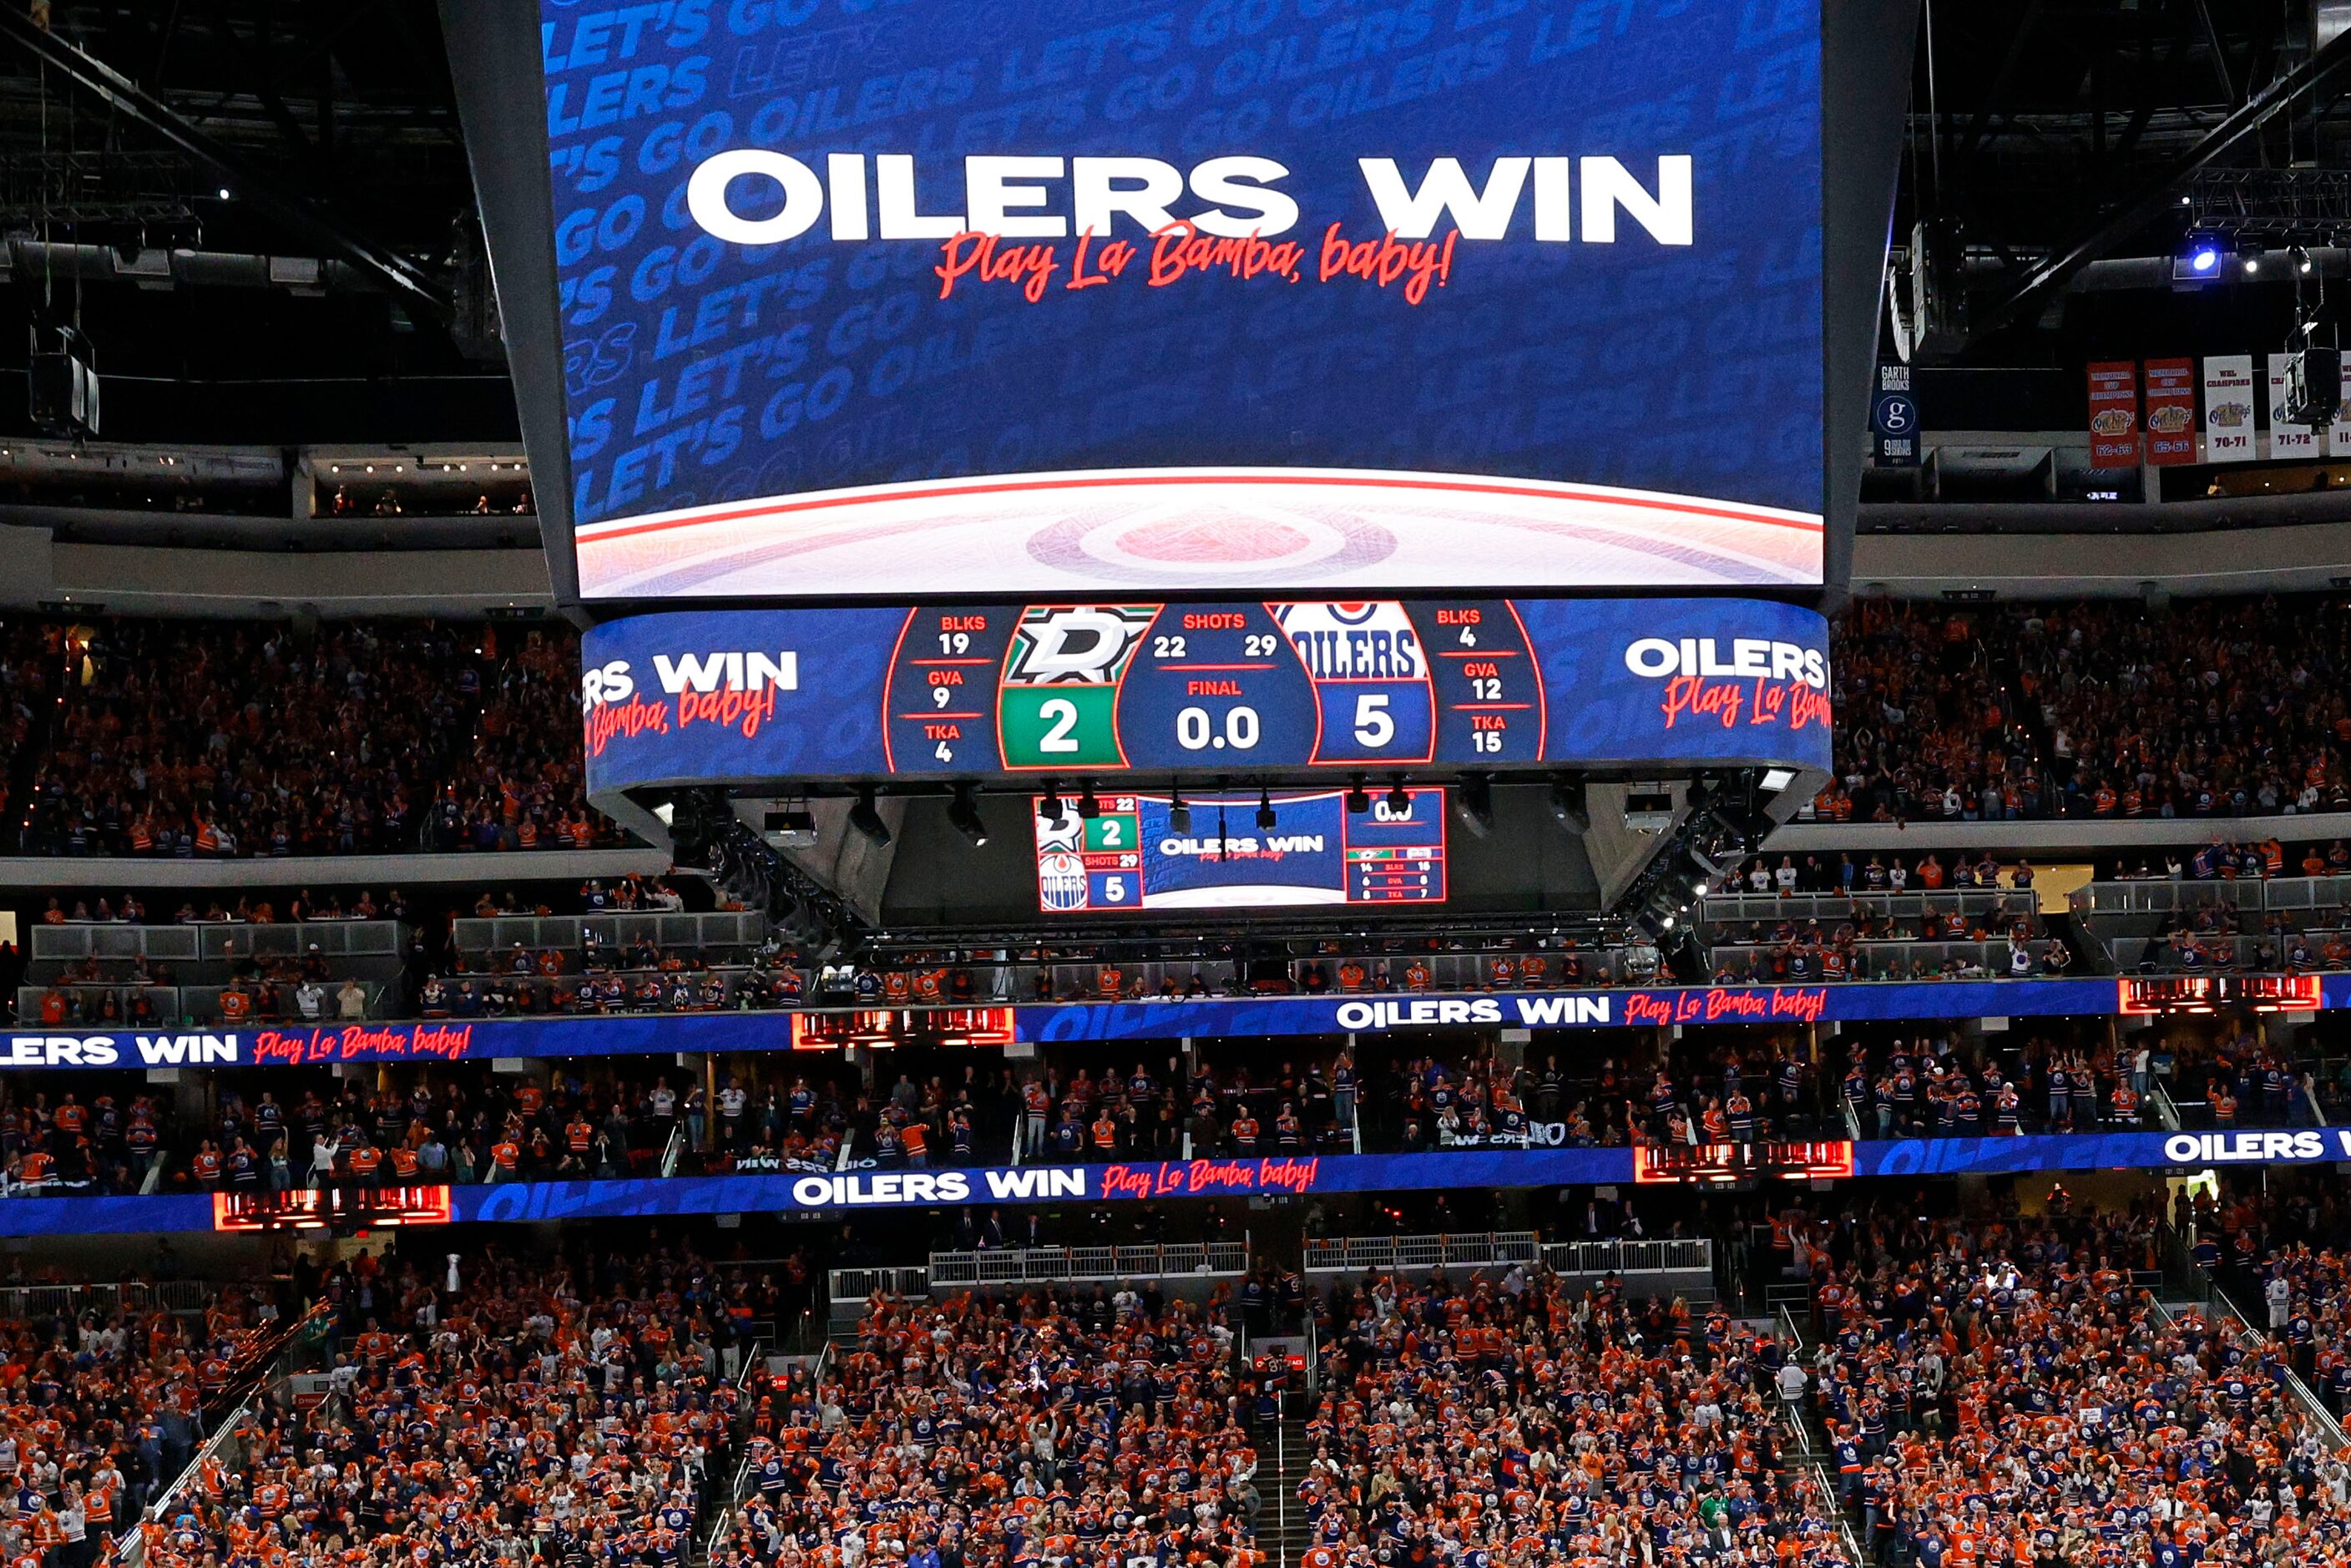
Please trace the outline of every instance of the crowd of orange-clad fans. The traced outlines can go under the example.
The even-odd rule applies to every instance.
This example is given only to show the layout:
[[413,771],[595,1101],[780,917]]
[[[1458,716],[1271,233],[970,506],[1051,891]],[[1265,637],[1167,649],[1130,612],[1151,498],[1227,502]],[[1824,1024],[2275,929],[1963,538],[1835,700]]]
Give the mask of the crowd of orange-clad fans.
[[1842,1499],[1856,1511],[1873,1556],[1935,1568],[2151,1563],[2157,1567],[2341,1561],[2351,1547],[2351,1469],[2285,1386],[2287,1350],[2199,1311],[2166,1312],[2153,1296],[2160,1216],[2152,1204],[2091,1219],[1999,1218],[1976,1223],[1929,1223],[1893,1209],[1843,1214],[1832,1237],[1808,1241],[1823,1337],[1811,1368],[1834,1446]]
[[288,1329],[266,1296],[233,1289],[217,1294],[202,1312],[182,1316],[157,1305],[128,1306],[73,1293],[66,1304],[0,1325],[6,1345],[0,1364],[0,1469],[16,1483],[0,1500],[0,1549],[18,1568],[88,1568],[189,1463],[233,1385],[275,1354]]
[[763,1405],[753,1427],[749,1495],[722,1522],[711,1560],[715,1568],[799,1568],[806,1565],[904,1564],[906,1568],[1155,1563],[1246,1568],[1264,1559],[1258,1542],[1267,1502],[1257,1482],[1274,1411],[1249,1372],[1236,1367],[1222,1305],[1168,1300],[1148,1285],[1038,1292],[1014,1300],[969,1295],[943,1302],[876,1301],[820,1386]]
[[584,803],[576,635],[568,626],[461,625],[423,621],[339,622],[304,631],[289,623],[94,619],[12,622],[0,646],[0,688],[16,710],[13,758],[24,759],[9,816],[26,853],[214,857],[593,846],[613,841],[613,827]]
[[2345,674],[2351,671],[2351,618],[2339,596],[2183,599],[2159,611],[2128,600],[1951,606],[1925,601],[1861,601],[1837,625],[1832,657],[1836,679],[1835,775],[1813,807],[1826,820],[1886,821],[2134,817],[2218,817],[2351,809],[2351,779],[2344,767]]
[[1719,1311],[1698,1318],[1678,1301],[1635,1302],[1612,1284],[1583,1289],[1524,1266],[1456,1286],[1440,1274],[1426,1284],[1371,1279],[1329,1303],[1319,1403],[1305,1429],[1311,1465],[1299,1493],[1313,1543],[1305,1561],[1315,1568],[1410,1563],[1503,1568],[1632,1563],[1813,1565],[1844,1562],[1829,1499],[1799,1470],[1783,1471],[1772,1362],[1778,1341],[1753,1342]]
[[328,1389],[315,1403],[263,1403],[218,1460],[207,1458],[191,1484],[138,1527],[145,1568],[256,1563],[284,1568],[419,1568],[425,1563],[587,1565],[683,1564],[690,1560],[695,1520],[733,1438],[748,1291],[682,1247],[631,1257],[547,1265],[484,1259],[454,1279],[410,1266],[340,1270],[323,1283],[315,1332],[327,1333]]

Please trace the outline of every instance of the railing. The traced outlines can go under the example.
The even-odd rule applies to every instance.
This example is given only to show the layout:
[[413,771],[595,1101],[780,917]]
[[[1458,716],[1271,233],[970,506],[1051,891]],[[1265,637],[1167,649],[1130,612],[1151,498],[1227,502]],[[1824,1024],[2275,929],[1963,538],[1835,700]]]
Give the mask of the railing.
[[[205,1442],[199,1446],[184,1468],[145,1509],[142,1519],[162,1520],[169,1517],[170,1504],[193,1483],[205,1461],[223,1451],[232,1441],[241,1437],[246,1422],[255,1416],[261,1393],[258,1389],[225,1416]],[[131,1529],[117,1537],[115,1557],[130,1568],[142,1568],[145,1537],[138,1521],[132,1521]]]
[[[1572,953],[1585,967],[1583,977],[1569,980],[1562,972],[1566,950],[1527,947],[1409,955],[1329,955],[1291,959],[1287,966],[1288,984],[1302,992],[1309,966],[1319,965],[1330,994],[1370,994],[1377,988],[1377,966],[1385,965],[1390,990],[1405,987],[1406,966],[1416,962],[1429,972],[1427,991],[1482,990],[1495,982],[1490,965],[1506,957],[1516,967],[1531,957],[1542,958],[1545,967],[1538,985],[1567,988],[1636,983],[1626,978],[1625,949],[1619,947],[1578,947]],[[974,969],[993,968],[996,976],[977,988],[1001,1001],[1033,998],[1040,968],[1048,975],[1054,998],[1093,998],[1104,995],[1102,970],[1115,970],[1122,995],[1157,998],[1168,987],[1180,996],[1196,985],[1210,996],[1242,994],[1233,961],[1228,960],[1171,960],[1106,964],[1101,962],[971,966]],[[1341,969],[1351,958],[1366,971],[1363,984],[1352,988],[1342,984]],[[1518,989],[1530,983],[1515,967],[1508,986]]]
[[848,1268],[833,1270],[829,1273],[829,1292],[831,1302],[863,1302],[877,1293],[902,1300],[926,1295],[929,1282],[927,1268],[914,1266]]
[[178,1314],[201,1313],[219,1294],[223,1286],[209,1281],[183,1280],[151,1282],[139,1281],[75,1284],[39,1284],[0,1288],[0,1318],[17,1322],[38,1316],[74,1316],[88,1309],[103,1312],[163,1310]]
[[1307,1239],[1304,1269],[1310,1273],[1539,1262],[1541,1257],[1536,1234],[1531,1231],[1462,1234]]
[[[2351,1441],[2336,1416],[2281,1355],[2266,1334],[2253,1328],[2228,1293],[2200,1270],[2196,1270],[2189,1281],[2197,1304],[2235,1347],[2258,1359],[2272,1362],[2290,1398],[2325,1437],[2331,1451],[2340,1453]],[[2158,1301],[2153,1301],[2154,1309],[2168,1323],[2173,1316]]]
[[1884,891],[1858,889],[1849,892],[1780,894],[1718,893],[1706,896],[1700,908],[1707,922],[1775,922],[1784,919],[1842,920],[1857,909],[1894,916],[1922,917],[1958,911],[1962,914],[1996,914],[2005,904],[2012,915],[2038,919],[2036,896],[2031,889],[1972,889]]
[[[2004,939],[1948,941],[1928,939],[1872,938],[1855,942],[1851,946],[1857,957],[1855,974],[1847,977],[1858,980],[1887,977],[1876,972],[1899,962],[1917,971],[1922,965],[1938,970],[1954,958],[1980,969],[1988,978],[2041,977],[2040,958],[2048,950],[2049,939],[2035,936],[2020,945],[2033,962],[2030,971],[2021,976],[2011,968],[2011,945]],[[1717,938],[1710,946],[1718,957],[1769,953],[1780,945],[1770,941],[1752,943],[1729,941]],[[1816,975],[1809,981],[1783,981],[1788,984],[1825,983],[1828,977]]]
[[[705,1561],[714,1554],[732,1522],[733,1511],[743,1498],[751,1469],[748,1447],[747,1443],[729,1482],[726,1496],[720,1503],[719,1515],[702,1550]],[[761,1353],[765,1343],[755,1338],[747,1350],[735,1385],[739,1393],[747,1390],[752,1375],[762,1367]],[[747,1398],[737,1399],[738,1420],[756,1420],[757,1402]],[[832,1354],[829,1342],[820,1354],[817,1369],[819,1380]],[[739,1429],[736,1436],[739,1444],[743,1436]]]
[[931,1254],[926,1273],[929,1286],[975,1286],[1242,1275],[1249,1270],[1249,1242],[1245,1240],[1191,1244],[1155,1244],[938,1252]]
[[1714,1245],[1712,1238],[1672,1238],[1653,1239],[1625,1239],[1544,1244],[1541,1249],[1541,1262],[1559,1274],[1583,1275],[1703,1272],[1711,1277],[1714,1266]]
[[[1794,1447],[1795,1467],[1819,1490],[1823,1511],[1834,1522],[1846,1560],[1856,1568],[1869,1560],[1839,1495],[1835,1478],[1829,1472],[1824,1458],[1813,1446],[1811,1427],[1802,1407],[1781,1399],[1779,1408]],[[1772,1317],[1801,1364],[1805,1341],[1801,1324],[1789,1301],[1782,1299],[1771,1310]],[[1808,1372],[1807,1382],[1808,1397],[1813,1383]]]
[[[263,1406],[275,1403],[281,1412],[291,1407],[295,1396],[294,1363],[306,1352],[315,1352],[318,1341],[305,1337],[309,1317],[296,1322],[277,1342],[266,1364],[244,1375],[253,1379],[244,1398],[223,1415],[181,1470],[113,1542],[115,1558],[131,1568],[143,1568],[145,1541],[141,1521],[168,1519],[174,1500],[194,1484],[206,1460],[227,1451],[242,1441]],[[227,1464],[233,1469],[242,1463],[243,1455],[231,1455]]]
[[2275,879],[2127,880],[2093,882],[2072,893],[2069,901],[2076,913],[2101,915],[2172,914],[2209,905],[2269,912],[2324,912],[2339,916],[2346,904],[2351,904],[2351,877],[2287,877]]
[[233,957],[299,957],[314,945],[328,957],[382,956],[397,959],[403,950],[398,923],[388,920],[325,920],[285,923],[217,922],[183,925],[131,925],[113,923],[72,923],[32,927],[29,961],[132,960],[142,956],[163,963],[227,962]]
[[554,916],[509,915],[460,918],[453,923],[455,948],[465,953],[505,952],[518,944],[528,949],[579,950],[591,931],[606,947],[625,946],[648,938],[659,946],[695,949],[758,946],[772,930],[766,915],[754,912],[696,913],[633,911]]

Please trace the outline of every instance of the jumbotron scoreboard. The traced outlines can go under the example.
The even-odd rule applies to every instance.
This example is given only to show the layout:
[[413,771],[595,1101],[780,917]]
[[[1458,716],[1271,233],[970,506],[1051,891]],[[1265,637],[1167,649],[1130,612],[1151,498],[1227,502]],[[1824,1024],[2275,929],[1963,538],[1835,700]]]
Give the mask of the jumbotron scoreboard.
[[1102,798],[1097,814],[1083,817],[1066,797],[1039,797],[1033,801],[1040,910],[1049,915],[1341,904],[1372,906],[1443,903],[1447,895],[1445,791],[1426,787],[1406,790],[1400,800],[1377,792],[1358,796],[1351,811],[1346,791],[1219,793],[1193,797],[1122,795]]
[[1182,776],[1226,788],[1303,773],[1470,774],[1600,764],[1827,768],[1829,679],[1825,622],[1813,610],[1770,601],[1686,599],[1551,601],[1432,597],[1358,601],[1287,598],[1180,602],[1139,599],[689,612],[629,617],[591,628],[583,643],[582,709],[591,794],[705,779],[1024,777],[1035,782],[1144,775],[1155,788]]
[[885,699],[892,771],[906,758],[945,768],[1018,771],[1162,769],[1228,763],[1258,767],[1468,765],[1532,761],[1541,754],[1544,696],[1527,633],[1508,601],[1047,604],[917,612],[893,657]]

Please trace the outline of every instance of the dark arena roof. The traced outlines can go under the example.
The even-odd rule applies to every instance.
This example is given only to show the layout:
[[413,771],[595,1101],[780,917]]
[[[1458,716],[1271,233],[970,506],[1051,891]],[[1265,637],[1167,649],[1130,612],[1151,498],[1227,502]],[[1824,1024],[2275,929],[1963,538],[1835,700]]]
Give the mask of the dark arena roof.
[[1,7],[0,578],[0,1473],[6,1568],[2229,1568],[2350,1562],[2351,430],[2339,351],[2351,270],[2351,0],[15,0]]

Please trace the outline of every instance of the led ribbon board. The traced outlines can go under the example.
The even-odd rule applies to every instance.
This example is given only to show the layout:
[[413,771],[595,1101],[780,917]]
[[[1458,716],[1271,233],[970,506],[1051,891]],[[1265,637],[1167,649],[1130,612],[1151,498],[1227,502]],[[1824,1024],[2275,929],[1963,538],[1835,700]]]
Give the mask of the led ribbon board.
[[[1204,591],[1258,584],[1321,591],[1820,583],[1823,571],[1823,47],[1817,1],[1686,0],[1677,5],[1219,0],[1108,10],[1034,0],[845,5],[825,0],[683,0],[652,9],[542,0],[538,37],[545,159],[524,161],[507,78],[454,36],[468,99],[510,322],[558,334],[579,590],[588,599]],[[553,307],[511,297],[551,242]],[[544,210],[526,270],[505,213]]]

